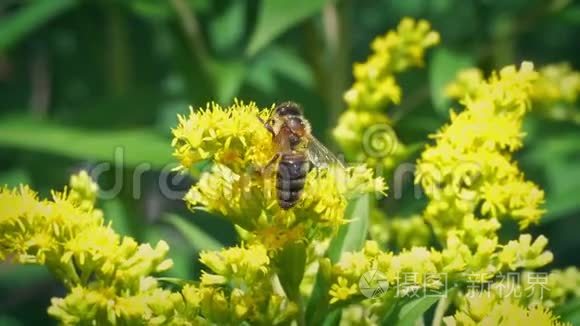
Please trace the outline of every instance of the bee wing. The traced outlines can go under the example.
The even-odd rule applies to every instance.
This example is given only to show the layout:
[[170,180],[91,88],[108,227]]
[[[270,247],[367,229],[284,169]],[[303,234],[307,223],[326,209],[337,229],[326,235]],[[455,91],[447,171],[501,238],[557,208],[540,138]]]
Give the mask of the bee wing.
[[344,163],[340,160],[328,149],[319,141],[313,136],[309,136],[309,140],[307,150],[307,156],[310,161],[317,167],[325,168],[329,166],[338,166],[343,168],[345,167]]

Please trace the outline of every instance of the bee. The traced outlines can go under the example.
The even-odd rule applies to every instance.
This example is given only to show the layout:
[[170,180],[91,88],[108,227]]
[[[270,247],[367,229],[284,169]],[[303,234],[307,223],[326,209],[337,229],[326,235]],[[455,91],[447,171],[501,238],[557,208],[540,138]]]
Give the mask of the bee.
[[307,173],[314,167],[327,167],[334,164],[343,167],[343,163],[312,135],[310,123],[303,115],[301,106],[293,102],[285,102],[276,106],[271,116],[265,121],[259,118],[263,122],[265,127],[272,135],[273,140],[277,148],[277,152],[267,164],[265,170],[276,163],[276,186],[278,203],[281,208],[286,210],[295,206],[299,200],[304,188]]

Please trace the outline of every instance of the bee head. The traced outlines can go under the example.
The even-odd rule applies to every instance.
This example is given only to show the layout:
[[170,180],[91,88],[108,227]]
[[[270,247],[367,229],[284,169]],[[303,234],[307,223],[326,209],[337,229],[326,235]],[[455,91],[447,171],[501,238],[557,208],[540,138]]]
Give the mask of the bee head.
[[285,102],[280,104],[275,108],[274,112],[277,116],[281,117],[294,116],[301,116],[303,115],[302,108],[296,103],[292,102],[288,101],[290,102]]

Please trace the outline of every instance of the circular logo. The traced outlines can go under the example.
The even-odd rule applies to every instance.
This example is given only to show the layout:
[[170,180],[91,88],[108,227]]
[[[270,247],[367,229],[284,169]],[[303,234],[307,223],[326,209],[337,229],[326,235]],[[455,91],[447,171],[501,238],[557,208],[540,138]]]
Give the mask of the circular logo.
[[389,284],[384,274],[376,270],[372,270],[364,273],[361,277],[359,281],[359,288],[361,292],[365,297],[370,298],[376,298],[381,296],[388,290]]
[[384,124],[379,124],[368,127],[363,136],[363,144],[362,142],[363,149],[367,155],[376,158],[383,158],[395,151],[398,143],[396,135],[391,126]]

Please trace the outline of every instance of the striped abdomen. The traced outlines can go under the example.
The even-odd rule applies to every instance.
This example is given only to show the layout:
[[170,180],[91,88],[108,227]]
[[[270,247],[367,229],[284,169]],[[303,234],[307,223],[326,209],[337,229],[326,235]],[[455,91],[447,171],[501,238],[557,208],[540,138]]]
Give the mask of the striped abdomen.
[[306,176],[309,170],[309,163],[304,153],[293,153],[291,154],[282,154],[278,166],[276,184],[278,200],[279,204],[282,209],[288,209],[294,206],[300,198],[300,196],[304,187]]

